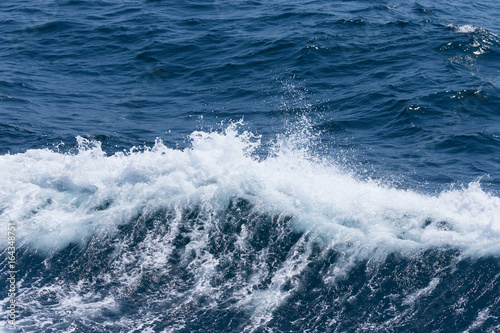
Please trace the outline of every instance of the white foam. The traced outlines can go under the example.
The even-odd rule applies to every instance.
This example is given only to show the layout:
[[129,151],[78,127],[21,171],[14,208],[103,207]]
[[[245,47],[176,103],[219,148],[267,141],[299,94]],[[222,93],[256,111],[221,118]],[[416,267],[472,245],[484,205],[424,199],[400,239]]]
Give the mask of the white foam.
[[[238,307],[247,311],[250,309],[251,314],[249,324],[243,331],[246,332],[253,332],[258,328],[264,326],[273,319],[273,310],[287,302],[288,298],[295,292],[300,284],[300,274],[307,268],[308,260],[312,250],[303,236],[291,250],[288,257],[278,270],[273,274],[270,285],[264,290],[253,289],[262,281],[262,276],[254,277],[249,285],[245,288],[237,293]],[[289,284],[288,290],[282,290],[282,286]],[[257,269],[259,273],[266,272],[266,269]],[[259,260],[259,262],[264,262],[264,260]]]
[[[192,147],[184,150],[169,149],[160,140],[150,149],[106,156],[98,144],[79,138],[80,148],[77,154],[64,154],[48,150],[30,150],[21,154],[0,156],[0,208],[4,209],[0,217],[0,224],[5,231],[10,220],[17,224],[18,242],[34,250],[45,252],[57,251],[72,243],[84,244],[92,235],[105,235],[115,232],[117,226],[135,218],[138,214],[152,212],[166,208],[202,206],[216,212],[227,208],[230,198],[241,197],[247,199],[261,212],[267,214],[282,214],[292,216],[294,227],[305,231],[317,233],[326,245],[339,249],[346,249],[360,257],[382,257],[390,252],[410,253],[432,247],[449,247],[461,249],[469,255],[496,254],[500,252],[500,199],[483,191],[477,182],[460,189],[449,190],[435,195],[425,195],[409,190],[402,190],[373,181],[361,181],[330,163],[322,161],[307,150],[306,134],[278,139],[272,156],[259,160],[251,154],[259,144],[259,139],[248,132],[238,133],[237,125],[230,125],[224,133],[195,132],[191,135]],[[7,247],[6,238],[2,236],[0,246]]]
[[[497,319],[497,318],[490,315],[491,308],[487,307],[478,313],[476,318],[472,324],[464,331],[464,333],[468,333],[471,331],[479,329],[481,326],[487,319],[492,318]],[[495,330],[491,331],[494,332],[494,331]]]
[[432,293],[438,284],[439,284],[440,280],[439,278],[433,278],[427,287],[420,289],[409,295],[405,297],[405,298],[402,303],[402,305],[413,305],[417,299],[428,296]]
[[470,33],[475,32],[480,29],[479,27],[472,25],[457,25],[459,26],[452,25],[448,25],[452,28],[457,32],[462,33]]

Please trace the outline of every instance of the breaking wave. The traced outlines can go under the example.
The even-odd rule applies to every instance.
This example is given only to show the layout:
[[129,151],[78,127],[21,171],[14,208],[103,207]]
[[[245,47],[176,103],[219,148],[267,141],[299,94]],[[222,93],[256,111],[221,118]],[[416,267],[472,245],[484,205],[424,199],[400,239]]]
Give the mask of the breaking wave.
[[[255,153],[261,146],[260,137],[233,125],[220,132],[195,132],[190,136],[191,146],[183,150],[167,148],[159,139],[153,147],[106,155],[98,143],[78,137],[78,151],[65,154],[54,150],[29,150],[24,153],[0,156],[1,190],[1,223],[5,229],[9,220],[17,224],[20,265],[23,269],[19,300],[24,313],[19,322],[20,327],[50,331],[79,331],[99,328],[103,330],[203,331],[204,321],[212,321],[230,331],[255,331],[279,325],[278,330],[306,328],[278,318],[286,305],[302,313],[310,303],[324,309],[303,318],[330,317],[321,325],[374,325],[380,329],[407,325],[419,301],[439,289],[453,265],[498,255],[500,248],[500,199],[482,190],[478,182],[432,195],[401,189],[371,179],[361,179],[332,161],[317,156],[308,148],[311,135],[307,128],[292,135],[278,137],[266,158]],[[385,279],[398,269],[409,278],[423,255],[433,267],[421,268],[413,287],[403,284],[390,302],[381,302],[377,291],[363,297],[360,290],[338,290],[360,282],[367,288],[378,279]],[[344,310],[358,296],[370,299],[385,311],[394,307],[394,314],[381,316],[376,324],[366,320],[355,324],[357,316]],[[319,291],[323,290],[316,303],[307,300]],[[138,302],[148,303],[138,310],[133,306]],[[7,249],[6,239],[2,238],[2,249]]]

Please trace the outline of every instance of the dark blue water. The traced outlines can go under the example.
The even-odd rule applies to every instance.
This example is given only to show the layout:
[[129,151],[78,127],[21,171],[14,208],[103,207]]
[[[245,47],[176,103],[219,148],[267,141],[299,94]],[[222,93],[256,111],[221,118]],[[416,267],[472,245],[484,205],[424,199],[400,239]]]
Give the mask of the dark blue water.
[[[18,332],[493,332],[500,330],[500,89],[500,3],[493,1],[221,1],[71,1],[41,0],[28,2],[6,1],[0,14],[0,220],[1,228],[0,299],[4,313],[0,330]],[[9,287],[8,226],[16,224],[16,325],[8,323]]]

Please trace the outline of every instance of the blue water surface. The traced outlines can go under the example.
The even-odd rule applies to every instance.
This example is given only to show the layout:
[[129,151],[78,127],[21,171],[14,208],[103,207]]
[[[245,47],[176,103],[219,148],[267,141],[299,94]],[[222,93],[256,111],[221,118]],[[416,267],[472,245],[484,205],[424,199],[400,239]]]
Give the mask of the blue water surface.
[[270,138],[284,129],[283,124],[298,115],[310,116],[316,129],[322,131],[325,145],[354,147],[359,160],[392,172],[414,175],[419,181],[464,182],[489,174],[493,189],[498,190],[499,137],[498,98],[498,2],[480,2],[381,1],[377,3],[356,1],[265,2],[257,1],[205,2],[191,1],[180,4],[163,1],[37,1],[29,4],[8,1],[2,12],[1,27],[1,151],[15,153],[31,148],[49,147],[62,141],[71,146],[77,135],[102,138],[110,152],[135,145],[152,144],[157,136],[172,145],[184,145],[185,137],[195,129],[216,127],[221,121],[244,119],[252,131]]
[[[138,0],[44,0],[24,1],[6,0],[0,12],[0,155],[24,154],[33,148],[75,154],[78,136],[100,143],[108,156],[137,147],[153,147],[158,137],[169,149],[190,149],[192,132],[222,132],[231,122],[244,121],[239,130],[262,136],[262,144],[254,154],[265,160],[278,138],[291,136],[306,127],[311,138],[304,143],[312,156],[325,159],[363,182],[373,178],[396,188],[431,194],[477,182],[493,197],[500,192],[500,1],[328,0],[296,1],[240,0],[184,1]],[[234,295],[229,286],[215,299],[201,298],[189,303],[185,292],[196,285],[185,257],[174,254],[184,249],[194,236],[185,236],[198,225],[199,207],[191,207],[182,213],[185,226],[174,239],[169,265],[174,268],[158,278],[150,275],[120,301],[119,309],[60,325],[42,323],[49,317],[55,324],[64,316],[50,296],[31,296],[61,312],[27,307],[20,331],[111,331],[186,332],[247,331],[264,332],[315,331],[478,331],[499,329],[498,262],[489,256],[483,261],[461,260],[459,249],[432,249],[410,258],[393,254],[381,268],[373,270],[368,260],[357,263],[354,272],[337,285],[322,285],[316,276],[327,277],[340,254],[312,244],[308,251],[309,270],[300,276],[305,282],[295,289],[294,281],[280,285],[281,290],[293,290],[286,307],[256,308]],[[258,226],[278,223],[275,213],[252,215],[248,199],[236,199],[220,218],[224,227],[211,236],[209,253],[219,258],[232,253],[236,259],[217,266],[222,275],[210,282],[214,286],[233,282],[233,273],[248,281],[261,263],[270,273],[256,289],[274,286],[272,276],[285,262],[305,232]],[[112,284],[102,276],[112,268],[107,250],[119,243],[124,254],[153,233],[167,233],[153,221],[173,221],[169,209],[152,216],[135,215],[130,221],[144,221],[144,226],[131,222],[96,248],[73,244],[46,257],[25,247],[20,255],[27,283],[34,283],[31,291],[55,284],[56,277],[72,283],[85,280],[91,285],[74,292],[80,296],[86,293],[112,293]],[[235,250],[243,223],[249,226],[254,251],[279,248],[274,257],[245,257]],[[413,295],[411,284],[433,295],[416,305],[392,303],[392,294]],[[180,296],[161,303],[151,303],[171,280]],[[466,308],[457,305],[464,294],[472,300]],[[142,303],[161,319],[154,323]],[[366,303],[348,301],[354,294],[366,299]],[[78,264],[65,273],[65,264],[76,260]],[[272,319],[263,319],[256,312],[271,312]],[[179,309],[161,318],[164,308]],[[406,277],[409,284],[392,275],[393,271]],[[45,259],[53,263],[50,273],[43,264]],[[368,293],[371,282],[377,284],[376,291]],[[140,317],[149,318],[148,324],[139,325]],[[195,315],[199,322],[190,322],[187,314]],[[236,303],[247,310],[232,310]],[[114,205],[111,200],[99,209]],[[92,263],[105,262],[100,269]],[[488,291],[488,300],[479,298]]]

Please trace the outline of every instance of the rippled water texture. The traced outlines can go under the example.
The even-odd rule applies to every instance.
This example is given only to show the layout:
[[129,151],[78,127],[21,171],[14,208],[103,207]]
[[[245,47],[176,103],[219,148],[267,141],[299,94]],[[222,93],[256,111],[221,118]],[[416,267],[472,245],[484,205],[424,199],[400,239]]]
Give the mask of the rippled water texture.
[[0,13],[0,235],[0,303],[4,311],[9,303],[6,229],[11,222],[16,224],[18,325],[0,321],[0,330],[19,332],[494,332],[500,330],[500,90],[500,3],[492,1],[241,1],[70,1],[40,0],[25,2],[8,0]]

